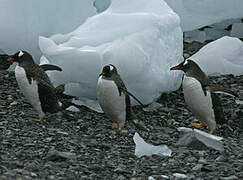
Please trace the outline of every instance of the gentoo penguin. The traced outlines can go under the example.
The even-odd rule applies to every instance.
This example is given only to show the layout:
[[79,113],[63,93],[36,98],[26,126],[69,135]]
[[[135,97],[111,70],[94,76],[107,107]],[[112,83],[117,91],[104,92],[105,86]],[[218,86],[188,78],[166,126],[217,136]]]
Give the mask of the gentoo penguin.
[[22,92],[26,98],[38,113],[39,117],[38,121],[42,121],[44,117],[46,112],[54,113],[59,111],[61,107],[61,103],[58,100],[55,93],[55,89],[50,80],[48,76],[45,72],[45,70],[62,70],[58,66],[52,65],[44,65],[40,66],[35,63],[32,57],[28,52],[24,51],[20,51],[9,57],[7,61],[16,62],[18,63],[15,69],[15,76],[19,87]]
[[191,125],[197,128],[208,126],[209,130],[211,130],[208,132],[212,134],[216,127],[216,124],[213,104],[212,100],[211,93],[223,93],[232,96],[237,96],[235,93],[225,88],[214,85],[210,85],[208,77],[206,75],[201,69],[194,61],[188,59],[183,61],[183,62],[176,66],[171,68],[170,70],[181,70],[185,72],[183,79],[182,85],[184,96],[185,101],[191,111],[194,115],[201,123],[191,123]]
[[143,104],[133,95],[129,92],[128,92],[126,87],[117,71],[117,69],[114,65],[110,64],[105,66],[104,66],[101,74],[98,80],[97,91],[97,93],[98,101],[102,109],[107,116],[116,123],[112,127],[113,129],[116,128],[120,131],[124,126],[125,122],[131,115],[131,109],[130,96],[131,96],[138,102],[143,106]]

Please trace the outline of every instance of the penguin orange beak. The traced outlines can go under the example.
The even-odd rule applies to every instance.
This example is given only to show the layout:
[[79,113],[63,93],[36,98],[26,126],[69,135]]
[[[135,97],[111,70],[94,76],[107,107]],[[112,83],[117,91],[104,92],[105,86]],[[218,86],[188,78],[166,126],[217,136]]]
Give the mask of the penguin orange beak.
[[10,61],[14,61],[16,59],[12,57],[10,57],[6,60]]
[[176,65],[178,66],[175,66],[169,69],[172,70],[182,70],[182,67],[180,65]]
[[99,76],[105,76],[105,73],[101,72],[103,73],[99,74]]

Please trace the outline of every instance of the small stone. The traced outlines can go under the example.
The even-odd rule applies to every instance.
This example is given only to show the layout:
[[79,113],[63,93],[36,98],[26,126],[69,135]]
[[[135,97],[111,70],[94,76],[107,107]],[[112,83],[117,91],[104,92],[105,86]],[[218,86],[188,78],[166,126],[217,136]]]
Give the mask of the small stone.
[[37,177],[37,174],[36,174],[32,172],[30,173],[31,177]]
[[207,163],[206,159],[203,158],[203,157],[199,157],[201,158],[197,161],[200,163],[205,164]]
[[10,103],[10,106],[14,106],[18,104],[16,101],[12,101],[14,102]]
[[150,177],[149,175],[148,180],[155,180],[155,178],[151,176]]
[[160,175],[161,178],[165,179],[169,179],[169,177],[165,175]]
[[200,171],[203,166],[202,164],[198,164],[192,168],[192,171]]
[[220,177],[220,180],[232,180],[239,179],[237,176],[233,175],[226,177]]
[[221,155],[214,160],[218,162],[223,162],[227,160],[227,158],[222,155]]
[[184,179],[188,177],[187,175],[179,173],[175,173],[172,175],[178,178]]
[[117,179],[118,180],[125,180],[126,179],[123,175],[119,175]]
[[190,56],[190,54],[186,53],[183,54],[185,59],[189,58]]

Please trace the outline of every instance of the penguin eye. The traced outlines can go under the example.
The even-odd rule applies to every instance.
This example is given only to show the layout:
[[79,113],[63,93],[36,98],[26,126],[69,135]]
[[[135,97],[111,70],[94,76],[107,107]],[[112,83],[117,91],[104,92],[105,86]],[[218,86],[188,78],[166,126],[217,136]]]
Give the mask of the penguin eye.
[[18,54],[18,56],[19,58],[23,56],[24,54],[21,50]]

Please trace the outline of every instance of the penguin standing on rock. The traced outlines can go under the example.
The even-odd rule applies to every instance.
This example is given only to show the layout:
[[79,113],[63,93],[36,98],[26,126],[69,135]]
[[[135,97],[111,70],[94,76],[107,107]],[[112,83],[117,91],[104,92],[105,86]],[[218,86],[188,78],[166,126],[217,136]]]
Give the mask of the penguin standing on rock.
[[231,96],[238,97],[235,93],[225,88],[214,85],[210,85],[208,77],[206,75],[197,64],[193,61],[188,59],[189,60],[184,60],[183,62],[176,66],[171,68],[170,70],[181,70],[185,72],[183,79],[182,85],[184,96],[185,101],[188,106],[188,107],[194,115],[201,123],[191,123],[191,125],[197,128],[208,126],[208,127],[210,131],[209,132],[211,135],[216,128],[216,124],[214,110],[214,104],[212,100],[211,93],[223,93]]
[[143,105],[136,97],[129,92],[128,92],[126,87],[117,71],[117,69],[114,65],[110,64],[105,66],[104,66],[101,74],[98,80],[97,91],[97,93],[98,101],[102,109],[107,116],[116,123],[112,127],[113,129],[116,128],[120,131],[124,126],[125,122],[131,115],[131,109],[130,96],[132,96],[139,104]]
[[52,113],[58,112],[61,108],[61,103],[59,102],[55,93],[55,89],[50,80],[48,76],[45,72],[47,70],[55,70],[62,71],[62,69],[57,66],[48,64],[42,65],[40,66],[35,63],[32,57],[28,52],[24,51],[19,51],[13,55],[8,57],[8,61],[12,62],[16,62],[18,63],[15,69],[15,75],[19,88],[26,98],[38,113],[39,117],[36,121],[41,121],[44,119],[45,113],[49,112]]

